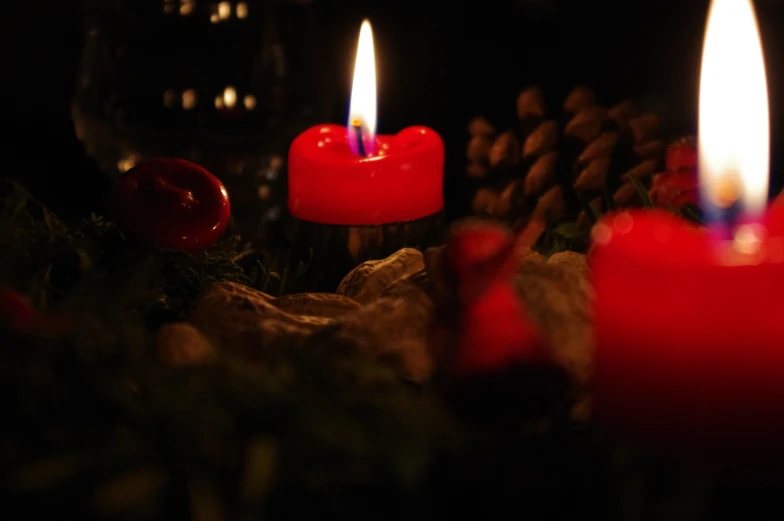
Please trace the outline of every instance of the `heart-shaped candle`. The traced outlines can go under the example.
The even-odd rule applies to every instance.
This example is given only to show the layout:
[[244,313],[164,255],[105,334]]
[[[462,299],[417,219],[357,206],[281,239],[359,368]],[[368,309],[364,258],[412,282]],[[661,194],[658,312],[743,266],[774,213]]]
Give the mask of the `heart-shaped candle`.
[[305,131],[294,140],[289,153],[289,209],[294,216],[303,220],[336,225],[374,225],[414,220],[437,213],[443,209],[443,181],[444,145],[438,134],[429,128],[418,126],[407,128],[395,135],[379,135],[374,138],[375,154],[366,158],[352,152],[349,128],[337,125],[320,125]]
[[299,219],[324,224],[350,226],[377,225],[417,220],[440,212],[443,208],[443,182],[444,146],[440,137],[434,130],[420,126],[409,127],[394,135],[375,135],[376,118],[375,66],[371,25],[365,20],[360,32],[348,126],[319,125],[306,130],[293,141],[289,153],[288,182],[289,186],[288,205],[292,214]]

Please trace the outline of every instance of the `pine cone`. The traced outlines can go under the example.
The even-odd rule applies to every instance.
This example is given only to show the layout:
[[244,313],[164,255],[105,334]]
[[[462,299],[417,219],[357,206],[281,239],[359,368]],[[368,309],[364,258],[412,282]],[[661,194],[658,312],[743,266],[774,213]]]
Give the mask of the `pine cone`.
[[549,222],[566,218],[583,223],[590,222],[585,212],[589,203],[598,211],[604,211],[607,197],[611,197],[612,205],[623,207],[643,204],[637,191],[629,179],[631,175],[645,185],[649,185],[651,177],[662,168],[667,141],[662,138],[662,121],[658,114],[640,110],[633,100],[624,100],[609,108],[599,104],[593,91],[585,87],[577,87],[565,98],[559,113],[547,112],[543,94],[539,87],[531,87],[521,92],[517,100],[518,127],[500,132],[484,117],[475,118],[469,125],[469,134],[467,175],[477,181],[477,187],[473,207],[475,212],[507,221],[515,225],[523,224],[532,218],[543,217]]

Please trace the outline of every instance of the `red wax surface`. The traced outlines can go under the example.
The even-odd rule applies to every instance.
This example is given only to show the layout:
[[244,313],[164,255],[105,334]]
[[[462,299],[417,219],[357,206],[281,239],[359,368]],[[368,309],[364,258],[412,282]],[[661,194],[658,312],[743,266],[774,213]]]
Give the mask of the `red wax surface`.
[[697,457],[708,455],[714,463],[725,458],[745,458],[758,449],[761,457],[771,457],[770,449],[778,450],[784,439],[784,250],[784,211],[775,208],[769,215],[771,235],[763,244],[759,256],[747,265],[729,265],[719,258],[717,244],[709,240],[708,233],[663,211],[637,211],[610,215],[596,226],[590,260],[592,280],[595,292],[596,406],[600,418],[662,448]]
[[370,157],[355,156],[351,151],[348,128],[337,125],[320,125],[306,130],[293,141],[289,153],[288,178],[289,188],[288,205],[292,215],[300,219],[324,224],[343,225],[374,225],[414,220],[434,214],[443,209],[443,188],[444,146],[440,137],[434,130],[421,126],[409,127],[394,135],[380,135],[376,137],[375,155]]

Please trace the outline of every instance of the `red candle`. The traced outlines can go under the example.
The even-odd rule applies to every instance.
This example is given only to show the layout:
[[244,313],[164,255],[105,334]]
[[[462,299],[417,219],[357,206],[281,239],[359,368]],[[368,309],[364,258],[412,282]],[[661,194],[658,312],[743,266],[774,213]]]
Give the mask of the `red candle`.
[[375,67],[372,34],[369,22],[364,21],[361,28],[355,67],[348,127],[325,124],[308,129],[294,140],[289,150],[288,181],[289,187],[288,206],[291,214],[300,219],[324,224],[343,225],[375,225],[415,220],[438,213],[443,209],[443,182],[444,148],[441,138],[434,130],[420,126],[409,127],[394,135],[375,135],[376,117]]
[[[592,281],[595,289],[596,393],[597,414],[607,422],[656,445],[684,455],[706,457],[717,464],[744,463],[771,456],[784,439],[784,319],[784,207],[776,205],[765,215],[764,208],[768,187],[768,115],[764,65],[752,4],[730,0],[713,0],[706,37],[700,91],[700,177],[709,219],[720,221],[701,229],[662,211],[625,212],[609,216],[595,226],[591,260]],[[736,227],[727,222],[726,208],[742,206],[750,220]],[[730,237],[714,233],[716,229],[730,229]]]

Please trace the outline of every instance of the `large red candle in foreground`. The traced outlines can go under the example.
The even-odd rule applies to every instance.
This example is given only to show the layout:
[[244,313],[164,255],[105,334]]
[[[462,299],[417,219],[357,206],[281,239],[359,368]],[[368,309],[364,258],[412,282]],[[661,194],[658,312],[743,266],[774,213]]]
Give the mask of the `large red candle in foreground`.
[[665,212],[636,211],[611,215],[596,225],[591,256],[592,280],[595,288],[596,402],[598,415],[615,426],[684,456],[701,456],[721,465],[753,462],[753,457],[768,458],[784,447],[784,223],[784,207],[775,205],[767,214],[764,210],[768,187],[768,115],[765,71],[752,4],[735,0],[713,0],[706,34],[700,91],[700,174],[705,207],[720,210],[709,214],[715,218],[723,206],[741,206],[749,218],[727,238],[717,238],[716,225],[700,229]]
[[415,220],[438,213],[443,209],[443,188],[444,146],[440,137],[434,130],[420,126],[410,127],[394,135],[375,136],[376,116],[375,67],[372,34],[369,22],[364,21],[361,28],[354,74],[349,121],[347,127],[325,124],[310,128],[293,140],[289,153],[288,178],[289,187],[288,206],[291,213],[299,219],[325,224],[342,225],[376,225]]

